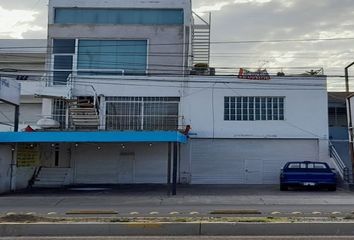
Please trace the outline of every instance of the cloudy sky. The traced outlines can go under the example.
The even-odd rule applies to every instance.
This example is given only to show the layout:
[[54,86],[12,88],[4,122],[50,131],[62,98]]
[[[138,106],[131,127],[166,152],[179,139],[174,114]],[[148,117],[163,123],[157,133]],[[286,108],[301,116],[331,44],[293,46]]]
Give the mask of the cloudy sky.
[[[212,42],[224,42],[249,40],[300,39],[336,38],[354,38],[354,0],[193,0],[193,10],[206,18],[205,12],[212,12]],[[354,60],[354,39],[337,41],[296,42],[274,43],[251,43],[247,44],[225,43],[212,44],[212,65],[219,67],[236,68],[228,71],[235,72],[238,67],[265,67],[274,72],[280,71],[300,73],[309,70],[323,67],[326,74],[331,75],[343,74],[343,68]],[[47,13],[46,8],[47,0],[0,0],[0,38],[46,38]],[[344,79],[331,78],[331,87],[341,87]]]

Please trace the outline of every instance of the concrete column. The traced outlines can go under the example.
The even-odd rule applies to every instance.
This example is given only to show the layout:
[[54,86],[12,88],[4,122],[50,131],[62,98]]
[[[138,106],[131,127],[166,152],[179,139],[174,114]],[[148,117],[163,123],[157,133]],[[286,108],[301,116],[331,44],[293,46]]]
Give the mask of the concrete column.
[[168,156],[167,173],[167,181],[168,195],[172,194],[171,193],[171,146],[172,146],[171,142],[168,142]]
[[172,196],[177,195],[177,176],[178,158],[178,147],[176,142],[174,142],[173,145],[173,165],[172,182]]

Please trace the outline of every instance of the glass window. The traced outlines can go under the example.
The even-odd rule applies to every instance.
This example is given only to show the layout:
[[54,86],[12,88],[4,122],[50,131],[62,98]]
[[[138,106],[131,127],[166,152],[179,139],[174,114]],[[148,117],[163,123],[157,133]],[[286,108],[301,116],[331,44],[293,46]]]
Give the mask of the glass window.
[[107,97],[106,108],[106,127],[110,130],[178,130],[178,124],[179,98],[159,97],[154,98],[148,97]]
[[73,57],[69,55],[56,55],[58,56],[54,56],[54,69],[64,69],[71,70],[72,68],[73,61]]
[[55,8],[55,14],[54,23],[59,24],[133,24],[156,25],[179,25],[184,23],[184,14],[183,9],[106,9],[72,8]]
[[300,168],[300,164],[298,163],[291,163],[287,166],[289,167],[287,168],[296,169]]
[[79,74],[96,75],[142,75],[146,73],[147,63],[147,40],[79,40],[78,67]]
[[55,55],[54,58],[54,63],[53,84],[56,85],[65,85],[69,76],[72,72],[73,56],[69,55]]
[[54,54],[63,53],[69,53],[74,54],[75,52],[75,39],[54,39],[53,42],[53,52]]
[[284,97],[225,97],[224,108],[224,120],[250,121],[269,120],[275,121],[284,120]]
[[54,99],[53,102],[52,111],[53,119],[59,122],[60,123],[60,127],[61,129],[65,128],[66,122],[66,117],[67,103],[65,100],[61,99]]
[[67,80],[67,79],[72,72],[73,64],[73,58],[75,51],[75,40],[73,39],[53,39],[53,84],[56,85],[61,85],[66,84]]

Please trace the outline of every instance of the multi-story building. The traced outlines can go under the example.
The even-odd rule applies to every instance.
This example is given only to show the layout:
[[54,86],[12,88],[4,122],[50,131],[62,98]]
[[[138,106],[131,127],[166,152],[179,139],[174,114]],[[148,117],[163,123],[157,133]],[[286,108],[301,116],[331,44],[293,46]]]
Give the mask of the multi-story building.
[[26,89],[42,99],[42,115],[34,128],[41,127],[36,132],[2,133],[1,143],[16,144],[19,149],[24,143],[37,161],[27,165],[18,162],[16,183],[19,188],[25,186],[29,179],[38,177],[33,186],[77,184],[105,184],[150,183],[163,184],[170,181],[185,184],[277,184],[280,167],[288,161],[295,160],[329,161],[326,77],[285,76],[268,79],[241,79],[236,76],[220,76],[212,74],[208,67],[192,69],[195,63],[209,64],[210,28],[206,20],[200,26],[193,17],[190,0],[141,1],[137,0],[108,1],[80,0],[50,0],[49,6],[48,44],[46,70],[41,83]]
[[[4,79],[14,79],[21,82],[22,86],[20,116],[20,128],[24,128],[28,125],[35,125],[41,115],[42,107],[42,99],[34,97],[33,85],[39,84],[39,80],[43,75],[45,69],[46,49],[46,40],[41,40],[25,39],[27,40],[14,39],[8,40],[4,39],[0,41],[0,77]],[[14,108],[13,107],[0,102],[0,131],[12,131],[13,129]]]

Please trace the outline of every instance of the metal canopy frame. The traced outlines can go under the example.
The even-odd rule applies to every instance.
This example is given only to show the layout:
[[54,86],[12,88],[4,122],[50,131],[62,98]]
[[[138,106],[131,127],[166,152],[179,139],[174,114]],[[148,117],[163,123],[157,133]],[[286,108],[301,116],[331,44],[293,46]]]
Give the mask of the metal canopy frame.
[[145,143],[143,142],[150,143],[159,142],[166,143],[170,142],[187,143],[187,137],[178,131],[116,131],[112,131],[103,132],[105,131],[87,132],[61,132],[0,132],[0,143]]

